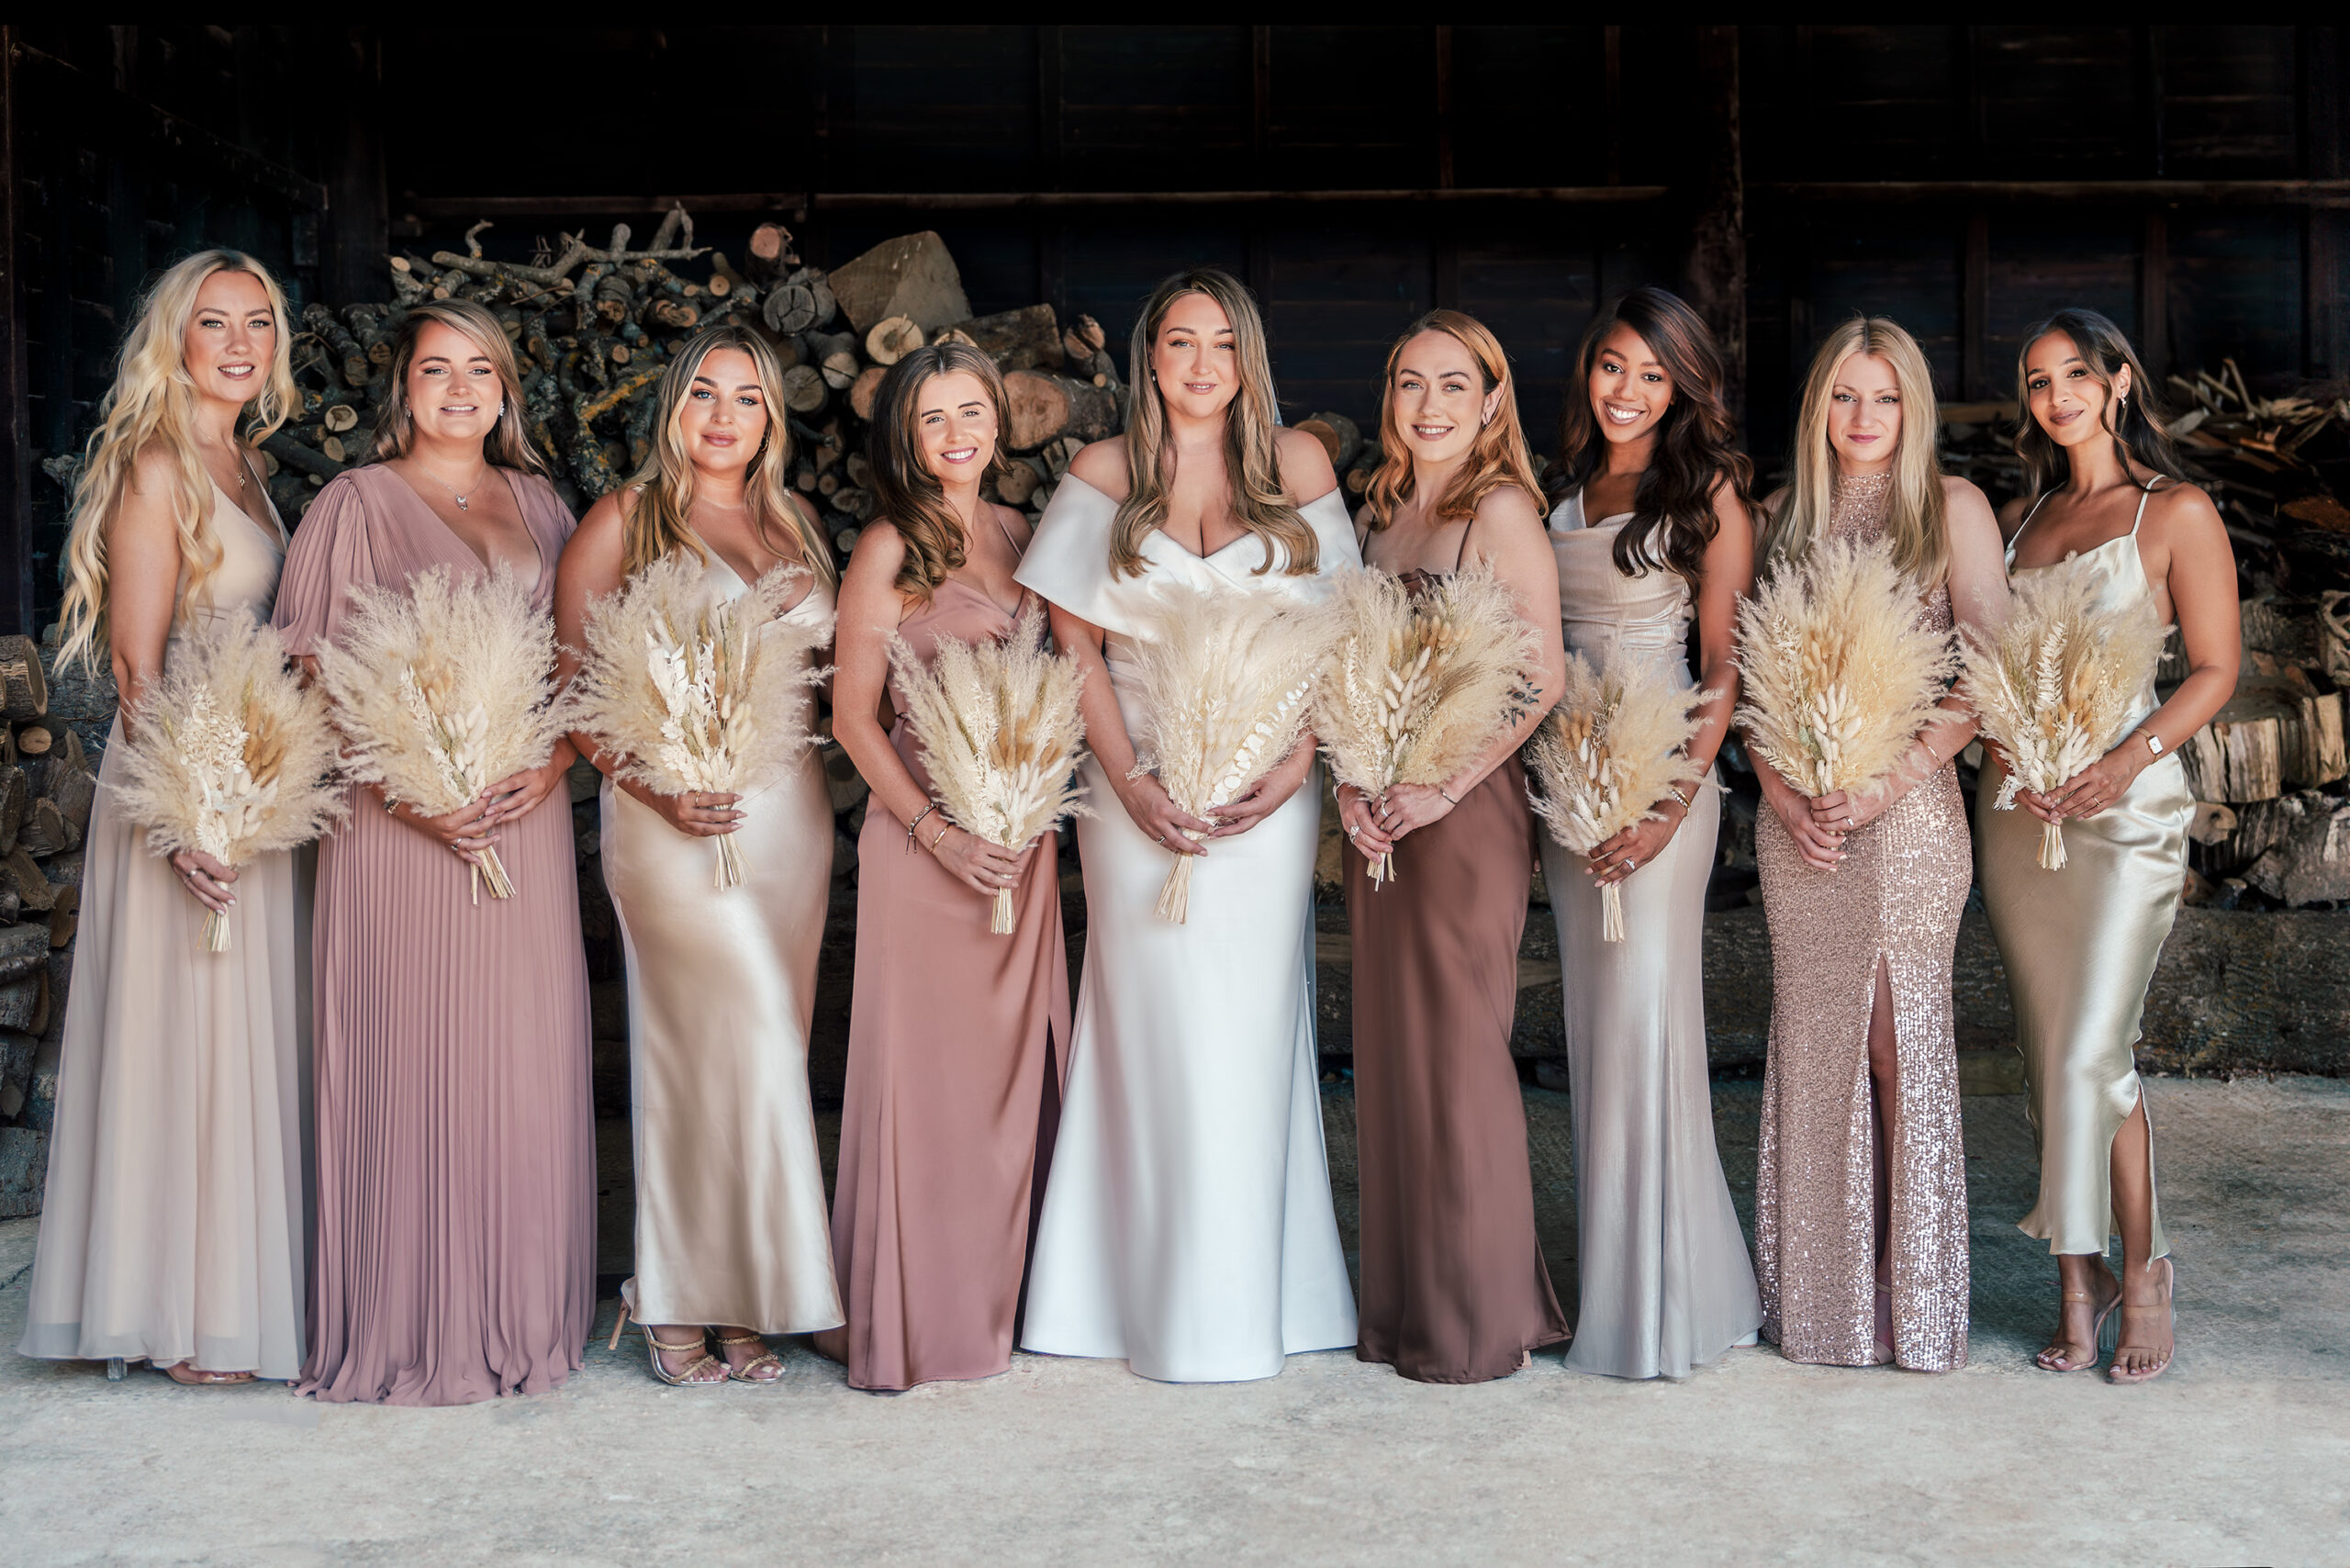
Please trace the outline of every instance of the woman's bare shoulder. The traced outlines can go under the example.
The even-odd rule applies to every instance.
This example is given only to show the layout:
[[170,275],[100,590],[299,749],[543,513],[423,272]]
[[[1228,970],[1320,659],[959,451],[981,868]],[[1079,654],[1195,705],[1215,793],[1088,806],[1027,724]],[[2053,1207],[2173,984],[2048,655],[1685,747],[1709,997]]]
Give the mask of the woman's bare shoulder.
[[1113,500],[1124,502],[1131,488],[1124,437],[1113,437],[1086,444],[1070,463],[1069,472]]

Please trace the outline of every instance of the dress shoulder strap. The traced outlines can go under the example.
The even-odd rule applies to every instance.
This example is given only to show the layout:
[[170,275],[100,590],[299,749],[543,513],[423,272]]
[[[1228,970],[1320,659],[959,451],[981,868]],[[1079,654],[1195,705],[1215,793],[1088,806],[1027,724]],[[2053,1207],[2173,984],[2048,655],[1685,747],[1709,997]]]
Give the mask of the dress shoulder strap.
[[2151,476],[2142,488],[2141,498],[2135,512],[2130,536],[2134,538],[2142,522],[2146,503],[2164,476],[2157,475]]

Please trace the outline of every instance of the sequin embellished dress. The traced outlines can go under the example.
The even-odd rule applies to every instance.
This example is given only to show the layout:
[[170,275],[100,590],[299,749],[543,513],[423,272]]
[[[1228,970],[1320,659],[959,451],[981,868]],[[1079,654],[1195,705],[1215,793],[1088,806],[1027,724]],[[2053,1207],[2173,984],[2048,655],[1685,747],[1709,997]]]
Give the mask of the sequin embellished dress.
[[[1952,972],[1957,930],[1972,879],[1971,834],[1953,766],[1945,765],[1845,839],[1846,857],[1831,873],[1807,865],[1774,812],[1759,816],[1756,850],[1774,964],[1774,1002],[1761,1124],[1756,1205],[1756,1259],[1766,1336],[1791,1360],[1825,1364],[1868,1365],[1874,1346],[1874,1115],[1866,1043],[1878,964],[1885,965],[1893,999],[1898,1086],[1892,1121],[1889,1263],[1896,1362],[1913,1371],[1951,1371],[1966,1361],[1969,1267],[1964,1171],[1953,1030]],[[1830,524],[1833,538],[1872,538],[1882,532],[1892,486],[1890,476],[1840,481]],[[1926,599],[1926,624],[1946,633],[1953,622],[1946,585]]]

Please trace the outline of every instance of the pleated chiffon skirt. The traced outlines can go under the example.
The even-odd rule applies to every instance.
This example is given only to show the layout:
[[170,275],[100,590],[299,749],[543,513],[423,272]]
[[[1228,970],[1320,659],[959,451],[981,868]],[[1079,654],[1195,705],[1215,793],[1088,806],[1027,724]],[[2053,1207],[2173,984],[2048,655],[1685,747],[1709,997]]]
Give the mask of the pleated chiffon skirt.
[[322,844],[315,917],[317,1221],[309,1352],[299,1388],[327,1401],[424,1406],[460,1404],[557,1387],[580,1363],[595,1305],[595,1171],[586,973],[579,936],[571,817],[559,792],[502,832],[498,848],[517,891],[512,900],[471,899],[466,868],[445,848],[392,818],[363,792],[347,826]]

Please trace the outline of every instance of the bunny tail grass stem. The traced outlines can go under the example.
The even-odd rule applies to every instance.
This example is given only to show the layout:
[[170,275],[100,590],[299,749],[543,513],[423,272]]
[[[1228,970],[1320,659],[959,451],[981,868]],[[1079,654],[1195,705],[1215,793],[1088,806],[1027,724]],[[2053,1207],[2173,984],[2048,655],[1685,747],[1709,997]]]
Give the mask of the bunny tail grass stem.
[[1621,889],[1619,883],[1608,882],[1601,888],[1603,920],[1603,940],[1609,943],[1620,943],[1626,940]]
[[476,858],[475,873],[476,880],[475,903],[478,902],[479,888],[485,884],[494,899],[509,899],[514,897],[515,890],[494,846],[484,849]]
[[1005,935],[1012,934],[1016,928],[1016,913],[1013,891],[1009,888],[997,889],[994,896],[990,929],[991,935]]
[[208,909],[202,929],[202,946],[205,951],[217,954],[230,951],[230,939],[225,912]]
[[2043,869],[2062,869],[2067,863],[2067,857],[2063,839],[2061,823],[2044,823],[2039,863]]
[[1165,880],[1156,908],[1158,915],[1174,924],[1187,924],[1192,856],[1179,854]]
[[1396,878],[1392,851],[1379,857],[1371,868],[1371,879],[1374,892]]
[[722,890],[741,886],[744,879],[744,869],[740,851],[735,844],[733,835],[730,834],[719,836],[717,846],[717,864],[714,875],[714,887]]

